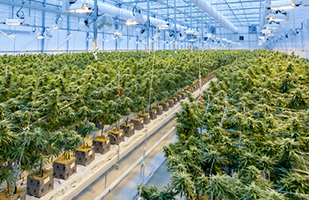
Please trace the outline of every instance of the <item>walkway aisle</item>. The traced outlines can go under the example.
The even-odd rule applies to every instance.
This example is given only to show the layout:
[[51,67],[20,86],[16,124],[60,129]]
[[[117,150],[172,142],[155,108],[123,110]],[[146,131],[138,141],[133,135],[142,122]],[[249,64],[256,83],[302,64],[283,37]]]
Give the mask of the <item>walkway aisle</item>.
[[[103,199],[112,200],[131,200],[137,192],[136,186],[139,182],[140,168],[140,164],[132,170],[127,177],[126,177]],[[175,131],[172,131],[167,138],[160,143],[146,158],[146,162],[145,181],[147,181],[147,176],[149,180],[149,173],[154,173],[157,168],[164,162],[164,154],[161,150],[163,146],[171,142],[176,141]],[[130,153],[120,161],[120,170],[109,169],[107,173],[107,186],[113,182],[115,178],[119,176],[137,160],[143,155],[143,151],[144,143],[142,143]],[[93,200],[103,192],[105,188],[105,178],[104,174],[95,180],[92,184],[87,187],[80,193],[76,195],[73,199],[76,200]],[[177,120],[173,119],[168,122],[162,127],[158,130],[148,139],[147,144],[147,150],[151,147],[164,135],[173,128],[173,126]]]

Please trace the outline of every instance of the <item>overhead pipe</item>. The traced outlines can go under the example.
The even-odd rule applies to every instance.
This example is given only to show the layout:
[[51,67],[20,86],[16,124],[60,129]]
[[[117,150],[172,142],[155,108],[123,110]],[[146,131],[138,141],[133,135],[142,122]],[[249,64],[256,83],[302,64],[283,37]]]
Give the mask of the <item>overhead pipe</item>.
[[205,0],[189,0],[193,3],[198,7],[203,10],[209,15],[224,26],[232,32],[235,33],[239,32],[238,31],[238,29],[229,21],[220,13],[208,2]]
[[[129,19],[134,18],[133,14],[131,11],[113,6],[102,2],[98,2],[98,8],[101,12],[112,16],[115,17],[117,16],[120,19],[126,20]],[[150,16],[149,20],[151,24],[156,26],[157,27],[166,23],[166,21],[157,18],[151,17]],[[185,29],[186,27],[178,25],[176,25],[177,31],[181,31]],[[143,15],[143,19],[146,23],[147,21],[147,15]],[[173,22],[172,24],[171,22],[171,26],[174,26]]]

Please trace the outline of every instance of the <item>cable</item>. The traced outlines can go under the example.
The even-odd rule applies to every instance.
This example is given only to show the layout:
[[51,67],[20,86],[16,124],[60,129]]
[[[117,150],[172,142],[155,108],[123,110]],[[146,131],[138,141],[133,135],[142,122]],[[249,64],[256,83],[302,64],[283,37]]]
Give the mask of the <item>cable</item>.
[[132,9],[132,15],[135,16],[136,16],[137,12],[139,15],[141,12],[138,8],[137,10],[137,5],[139,1],[138,0]]
[[23,0],[22,3],[21,7],[19,9],[16,13],[16,16],[20,19],[24,19],[24,13],[25,12],[21,11],[23,7],[26,2]]
[[23,46],[17,42],[15,42],[17,41],[13,39],[6,34],[1,30],[0,31],[0,32],[11,40],[15,43],[21,47],[27,51],[25,52],[29,52],[30,54],[30,51],[29,51]]
[[[144,180],[145,168],[146,149],[147,145],[148,129],[150,117],[148,116],[147,119],[146,131],[145,135],[144,144],[143,155],[143,159],[141,164],[140,177],[140,184],[139,199],[141,198],[142,188]],[[153,57],[153,61],[151,73],[151,77],[149,93],[148,108],[148,114],[149,116],[150,115],[151,99],[152,90],[153,78],[154,69],[155,61],[156,45],[155,45],[157,41],[157,37],[155,37],[154,43],[155,42],[154,46]],[[159,6],[158,8],[158,14],[157,23],[158,25],[159,11]],[[156,36],[158,29],[156,27]],[[150,46],[149,48],[149,53],[150,51]]]

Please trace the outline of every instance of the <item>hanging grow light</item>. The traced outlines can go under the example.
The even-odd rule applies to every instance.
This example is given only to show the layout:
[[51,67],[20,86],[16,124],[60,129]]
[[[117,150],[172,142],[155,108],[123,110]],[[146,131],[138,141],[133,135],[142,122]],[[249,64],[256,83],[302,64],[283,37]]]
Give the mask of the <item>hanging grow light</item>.
[[267,34],[268,37],[274,36],[271,32],[268,36]]
[[80,13],[80,14],[84,13],[88,13],[92,12],[91,8],[89,8],[88,9],[87,4],[84,3],[82,8],[75,10],[76,13]]
[[160,30],[170,30],[170,27],[166,24],[162,24],[164,25],[161,25],[157,28]]
[[40,39],[44,39],[44,35],[43,34],[39,34],[37,37],[37,39],[42,40]]
[[81,14],[85,13],[89,13],[92,12],[93,5],[93,1],[87,0],[79,0],[77,1],[73,4],[71,6],[69,11],[67,12],[71,13],[75,13],[74,12]]
[[127,26],[136,25],[140,23],[134,20],[136,19],[132,18],[130,20],[129,18],[126,22],[126,23]]
[[71,35],[73,36],[69,36],[65,39],[68,40],[76,38],[75,37],[75,35]]
[[267,34],[271,33],[271,30],[267,29],[264,29],[260,32],[263,34]]
[[193,35],[194,33],[194,31],[190,28],[188,28],[185,32],[185,34],[189,35]]
[[277,1],[272,1],[271,4],[270,8],[273,10],[283,10],[294,9],[296,5],[295,6],[294,0],[281,0]]
[[114,35],[120,36],[124,35],[118,30],[117,29],[114,33]]
[[160,37],[156,34],[157,35],[153,36],[153,39],[156,39]]
[[268,24],[267,26],[266,24],[266,29],[269,29],[267,30],[272,29],[276,29],[280,28],[280,24]]
[[55,20],[55,23],[49,28],[52,29],[57,29],[62,28],[63,23],[62,25],[63,19],[60,14],[58,14]]
[[20,19],[6,19],[5,22],[6,25],[21,25]]
[[212,33],[208,33],[207,32],[206,37],[211,38],[213,37]]
[[268,15],[267,18],[268,21],[277,22],[284,21],[288,21],[287,17],[285,17],[287,16],[280,13],[279,13],[275,15]]
[[56,25],[52,25],[50,29],[54,29],[55,30],[60,28]]
[[197,35],[201,34],[197,31],[193,33],[193,35]]

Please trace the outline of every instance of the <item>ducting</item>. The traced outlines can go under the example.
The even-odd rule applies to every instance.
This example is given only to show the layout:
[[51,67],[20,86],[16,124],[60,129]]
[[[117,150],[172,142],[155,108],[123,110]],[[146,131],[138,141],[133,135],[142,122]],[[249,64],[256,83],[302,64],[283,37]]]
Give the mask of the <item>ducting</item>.
[[[133,14],[131,11],[113,6],[105,3],[99,2],[98,3],[98,8],[100,11],[102,13],[110,15],[114,17],[118,17],[120,19],[127,20],[133,18],[134,18]],[[157,27],[160,25],[166,24],[166,21],[156,18],[150,17],[150,23],[155,26]],[[176,25],[177,31],[182,31],[186,28],[185,27],[178,25]],[[146,23],[147,20],[147,15],[142,15],[143,18]],[[174,27],[174,24],[170,24],[170,25]],[[81,1],[82,0],[78,0],[76,3],[79,1]],[[92,4],[93,6],[93,2],[92,0]],[[89,0],[86,1],[89,2]]]
[[[124,9],[119,8],[100,2],[98,2],[98,7],[101,12],[115,17],[117,16],[118,18],[126,20],[134,17],[131,11]],[[157,27],[160,25],[166,24],[166,21],[156,18],[150,17],[150,23],[155,26]],[[185,27],[178,25],[176,25],[177,31],[182,31]],[[147,15],[143,15],[143,18],[146,23],[147,20]],[[174,24],[172,24],[170,25],[174,27]]]
[[204,11],[213,18],[224,26],[232,32],[235,33],[239,32],[238,31],[238,29],[230,22],[220,13],[209,3],[205,0],[190,0],[190,1],[202,10]]

